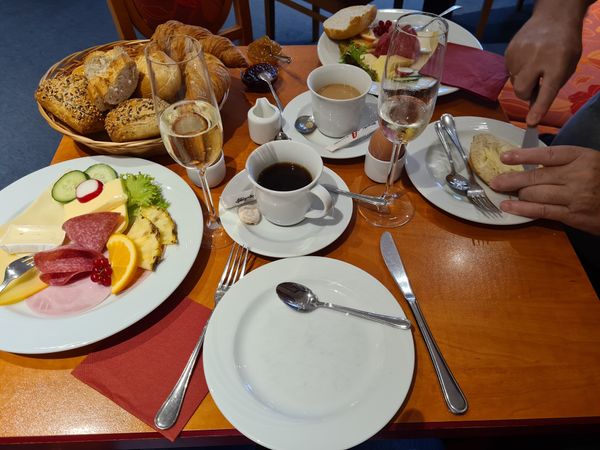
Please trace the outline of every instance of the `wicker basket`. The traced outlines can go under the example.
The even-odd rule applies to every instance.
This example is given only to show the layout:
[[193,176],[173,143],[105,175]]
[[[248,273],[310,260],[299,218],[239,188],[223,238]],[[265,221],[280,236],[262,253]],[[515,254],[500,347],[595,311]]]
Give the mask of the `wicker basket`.
[[[97,133],[86,136],[79,134],[48,112],[38,103],[38,109],[44,118],[53,129],[92,149],[98,153],[102,154],[147,156],[167,153],[160,137],[149,139],[125,142],[113,142],[105,132]],[[134,41],[118,41],[90,48],[70,55],[53,65],[43,76],[40,81],[68,74],[83,62],[86,56],[93,51],[106,51],[118,45],[123,47],[129,53],[136,53],[148,40],[136,40]]]

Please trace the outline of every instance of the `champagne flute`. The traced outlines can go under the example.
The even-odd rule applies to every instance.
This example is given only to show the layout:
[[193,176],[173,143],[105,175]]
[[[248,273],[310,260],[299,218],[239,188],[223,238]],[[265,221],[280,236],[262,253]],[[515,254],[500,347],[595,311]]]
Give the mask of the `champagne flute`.
[[406,144],[420,135],[430,121],[435,105],[442,73],[448,30],[447,22],[435,15],[416,11],[399,17],[395,23],[390,39],[378,103],[379,124],[386,138],[393,143],[391,162],[385,185],[379,184],[369,186],[361,192],[366,195],[381,196],[387,200],[387,206],[374,207],[363,203],[359,205],[359,212],[372,225],[383,227],[398,227],[408,222],[414,214],[414,206],[402,188],[394,185],[394,168],[402,151],[406,151]]
[[201,185],[208,214],[204,224],[202,247],[219,248],[229,245],[231,241],[223,228],[214,205],[206,177],[206,169],[220,158],[223,148],[223,129],[218,105],[213,91],[202,48],[198,41],[188,36],[176,34],[161,42],[152,41],[146,46],[145,51],[149,79],[161,136],[168,153],[180,165],[188,169],[197,169],[200,175]]

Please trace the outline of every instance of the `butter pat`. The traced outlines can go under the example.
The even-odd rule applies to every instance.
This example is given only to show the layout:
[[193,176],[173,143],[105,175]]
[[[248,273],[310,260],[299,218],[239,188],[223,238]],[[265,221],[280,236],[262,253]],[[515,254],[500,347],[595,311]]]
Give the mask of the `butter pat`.
[[65,233],[60,226],[54,225],[38,225],[10,224],[0,239],[0,248],[10,254],[21,253],[32,253],[51,249],[61,245],[65,237]]
[[90,213],[111,211],[120,207],[127,203],[127,195],[124,190],[121,179],[116,179],[104,184],[102,193],[97,197],[87,202],[83,203],[76,199],[64,205],[64,221],[77,216]]

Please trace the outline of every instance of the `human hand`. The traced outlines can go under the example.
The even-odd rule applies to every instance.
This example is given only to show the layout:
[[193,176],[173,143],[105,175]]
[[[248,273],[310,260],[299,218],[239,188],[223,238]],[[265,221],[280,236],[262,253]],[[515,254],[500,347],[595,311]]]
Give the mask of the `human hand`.
[[[567,20],[563,17],[554,18],[540,12],[532,16],[519,31],[510,42],[505,54],[506,63],[516,95],[521,98],[532,102],[526,121],[528,126],[537,126],[543,115],[547,112],[558,92],[574,71],[582,52],[581,31],[581,24],[576,20]],[[563,12],[565,7],[558,10]]]
[[533,218],[541,218],[559,221],[569,226],[600,236],[600,151],[576,146],[553,146],[542,148],[514,149],[501,155],[502,162],[509,165],[520,164],[531,164],[544,166],[533,170],[522,172],[516,172],[499,175],[490,182],[490,187],[497,191],[505,192],[518,191],[519,200],[505,200],[499,205],[502,210],[512,214]]

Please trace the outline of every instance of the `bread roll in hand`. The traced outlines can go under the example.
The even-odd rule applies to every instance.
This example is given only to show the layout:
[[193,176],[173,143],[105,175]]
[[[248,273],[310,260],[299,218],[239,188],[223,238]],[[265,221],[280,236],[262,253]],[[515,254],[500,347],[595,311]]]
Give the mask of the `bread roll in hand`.
[[482,133],[474,136],[470,149],[469,160],[472,168],[479,177],[488,185],[493,178],[503,173],[524,171],[523,165],[507,165],[501,162],[500,157],[501,154],[515,147],[515,145],[507,142],[489,133]]
[[135,63],[122,47],[117,46],[110,50],[105,52],[99,51],[94,51],[87,56],[84,61],[84,69],[85,75],[88,80],[88,93],[92,101],[99,110],[104,111],[116,105],[129,98],[135,90],[138,83],[138,71]]

